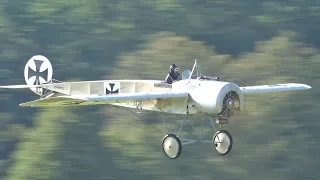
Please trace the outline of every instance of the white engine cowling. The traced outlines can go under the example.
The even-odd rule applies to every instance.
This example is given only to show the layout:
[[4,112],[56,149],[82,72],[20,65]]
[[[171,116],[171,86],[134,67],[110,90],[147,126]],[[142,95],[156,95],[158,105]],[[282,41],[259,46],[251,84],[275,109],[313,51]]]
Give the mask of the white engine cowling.
[[238,85],[229,82],[215,81],[204,81],[197,84],[196,88],[193,89],[190,93],[193,102],[192,103],[195,108],[199,111],[204,113],[213,114],[217,114],[221,113],[226,108],[238,111],[242,111],[243,107],[244,98],[241,90]]

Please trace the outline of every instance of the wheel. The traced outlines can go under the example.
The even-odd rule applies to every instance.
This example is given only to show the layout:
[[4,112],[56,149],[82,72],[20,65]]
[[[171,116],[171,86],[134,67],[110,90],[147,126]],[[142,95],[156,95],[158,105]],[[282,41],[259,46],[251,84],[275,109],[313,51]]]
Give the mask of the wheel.
[[213,147],[220,155],[224,155],[228,154],[231,150],[232,149],[233,141],[231,134],[228,131],[224,130],[219,130],[221,131],[217,131],[213,137]]
[[168,158],[173,159],[178,158],[180,156],[182,149],[182,145],[180,140],[176,135],[172,134],[168,134],[163,138],[162,145],[163,152],[165,153]]

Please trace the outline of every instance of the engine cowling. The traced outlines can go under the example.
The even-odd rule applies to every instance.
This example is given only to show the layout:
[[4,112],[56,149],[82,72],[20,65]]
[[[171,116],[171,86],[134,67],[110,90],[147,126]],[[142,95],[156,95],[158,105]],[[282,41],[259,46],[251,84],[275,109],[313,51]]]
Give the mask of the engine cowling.
[[229,82],[215,81],[203,81],[198,84],[196,88],[193,89],[190,93],[193,103],[192,101],[193,106],[199,111],[204,113],[213,114],[223,114],[229,116],[232,111],[242,111],[243,107],[244,98],[241,90],[238,85]]

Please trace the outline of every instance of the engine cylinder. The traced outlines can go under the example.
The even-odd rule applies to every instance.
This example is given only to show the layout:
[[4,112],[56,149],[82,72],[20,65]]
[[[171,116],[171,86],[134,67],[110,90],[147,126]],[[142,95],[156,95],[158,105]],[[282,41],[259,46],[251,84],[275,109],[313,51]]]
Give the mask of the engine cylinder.
[[[228,82],[216,81],[204,81],[199,83],[197,87],[193,89],[190,93],[190,95],[192,99],[192,103],[196,109],[200,112],[211,114],[219,114],[223,110],[224,104],[224,102],[234,102],[233,108],[235,108],[232,110],[237,110],[242,111],[243,107],[244,98],[240,88],[239,87],[239,86],[233,83]],[[230,101],[226,100],[227,96],[226,95],[231,92],[233,97],[234,95],[235,101]],[[230,106],[230,104],[225,104],[226,105]]]

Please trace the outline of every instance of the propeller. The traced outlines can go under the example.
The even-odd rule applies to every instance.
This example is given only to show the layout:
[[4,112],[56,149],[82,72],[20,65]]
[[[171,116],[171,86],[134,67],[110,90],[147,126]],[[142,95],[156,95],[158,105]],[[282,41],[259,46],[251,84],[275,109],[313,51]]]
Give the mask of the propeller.
[[220,111],[220,115],[222,115],[226,117],[230,117],[233,113],[232,114],[232,110],[238,109],[240,105],[239,99],[237,93],[233,91],[229,91],[231,92],[228,92],[225,96],[223,100],[223,107],[221,113]]

